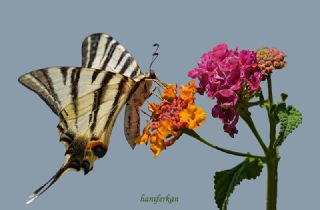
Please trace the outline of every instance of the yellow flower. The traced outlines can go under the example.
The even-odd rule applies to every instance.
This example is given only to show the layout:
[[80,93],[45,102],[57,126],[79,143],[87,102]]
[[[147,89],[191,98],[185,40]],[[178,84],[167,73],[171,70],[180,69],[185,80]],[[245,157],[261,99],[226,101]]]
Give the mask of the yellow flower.
[[154,103],[150,103],[148,107],[149,111],[154,112],[159,112],[160,105],[159,107],[159,105]]
[[195,129],[199,127],[205,120],[206,114],[202,108],[198,107],[194,104],[189,104],[187,108],[180,111],[179,115],[180,119],[181,122],[185,122],[186,124],[186,128],[191,129]]
[[151,142],[150,148],[154,154],[154,158],[156,158],[161,152],[162,151],[167,148],[166,147],[166,146],[164,142],[164,139],[159,138],[157,135],[152,135],[150,138],[150,144]]
[[160,123],[156,133],[157,135],[160,139],[164,139],[168,137],[170,135],[172,135],[172,124],[169,119],[165,120],[160,121]]
[[153,113],[152,114],[153,117],[158,115],[161,114],[160,105],[154,103],[150,103],[148,106],[148,110]]
[[170,101],[176,97],[177,92],[176,87],[172,84],[167,84],[162,94],[163,95],[161,95],[164,100]]
[[150,136],[150,122],[151,121],[147,120],[147,125],[144,129],[143,131],[143,135],[142,136],[138,136],[135,140],[135,143],[138,144],[147,144],[148,142],[148,140]]
[[195,82],[196,81],[192,80],[187,84],[189,85],[181,85],[180,88],[180,98],[186,101],[191,102],[193,103],[195,99],[195,96],[194,96],[197,90],[196,87]]

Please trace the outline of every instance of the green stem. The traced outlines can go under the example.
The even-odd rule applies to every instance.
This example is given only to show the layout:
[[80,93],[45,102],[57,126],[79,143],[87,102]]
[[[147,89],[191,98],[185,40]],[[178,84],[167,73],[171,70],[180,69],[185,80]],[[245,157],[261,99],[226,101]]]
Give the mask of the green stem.
[[268,91],[268,99],[271,106],[273,104],[273,100],[272,87],[271,74],[267,77]]
[[272,85],[271,74],[270,74],[267,79],[268,87],[268,96],[269,106],[267,108],[268,115],[269,121],[270,126],[269,131],[270,136],[269,149],[273,148],[275,140],[276,140],[276,123],[272,112],[273,102]]
[[207,145],[215,149],[225,153],[234,155],[244,157],[248,157],[260,159],[263,161],[265,161],[265,157],[256,155],[252,155],[249,153],[244,153],[231,150],[223,148],[222,148],[211,143],[210,143],[204,139],[197,133],[193,130],[189,129],[184,129],[183,132],[184,133],[190,136]]
[[269,131],[270,139],[267,158],[267,200],[266,209],[269,210],[276,210],[277,206],[277,195],[278,173],[278,165],[280,158],[278,150],[278,148],[274,148],[274,143],[276,139],[276,121],[273,114],[273,100],[272,85],[271,74],[270,74],[267,79],[268,89],[268,100],[269,104],[266,108],[268,114],[269,122],[270,128],[269,126]]
[[246,123],[251,130],[258,141],[258,142],[263,150],[266,156],[267,156],[268,152],[268,148],[267,147],[264,143],[263,140],[260,135],[256,128],[252,119],[250,115],[250,112],[248,111],[244,112],[240,112],[240,115],[241,117]]
[[266,210],[276,210],[277,208],[277,195],[278,175],[278,163],[280,159],[278,155],[278,152],[275,153],[268,157],[267,162],[267,197]]
[[248,108],[259,105],[264,104],[262,103],[268,102],[266,100],[264,101],[258,101],[252,102],[248,102]]

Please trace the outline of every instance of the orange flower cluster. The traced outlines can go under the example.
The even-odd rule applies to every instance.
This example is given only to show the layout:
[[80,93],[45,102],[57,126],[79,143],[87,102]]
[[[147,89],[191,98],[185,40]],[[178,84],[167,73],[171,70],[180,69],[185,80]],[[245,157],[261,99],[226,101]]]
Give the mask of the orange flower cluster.
[[160,104],[153,103],[149,104],[148,110],[152,112],[151,121],[152,123],[148,120],[142,136],[137,137],[135,144],[146,144],[150,141],[150,148],[156,157],[164,150],[175,142],[181,135],[184,128],[191,129],[197,129],[205,120],[206,113],[199,107],[195,105],[195,94],[197,90],[194,79],[186,85],[180,85],[180,96],[177,96],[177,86],[170,84],[167,85],[161,95],[162,99]]

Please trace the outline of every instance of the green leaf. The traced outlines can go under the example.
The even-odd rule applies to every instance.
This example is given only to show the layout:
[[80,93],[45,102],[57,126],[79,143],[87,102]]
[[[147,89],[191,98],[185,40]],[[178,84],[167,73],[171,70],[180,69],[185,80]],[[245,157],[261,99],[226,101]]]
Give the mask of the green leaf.
[[228,201],[230,196],[234,190],[235,186],[239,185],[243,179],[254,179],[259,176],[261,172],[263,167],[263,163],[260,159],[250,158],[246,158],[243,162],[231,169],[218,172],[216,172],[214,178],[215,200],[217,205],[220,210],[227,210]]
[[280,131],[274,145],[274,147],[280,146],[288,136],[291,133],[298,127],[298,125],[302,123],[302,114],[296,108],[292,106],[289,106],[285,109],[281,109],[277,114],[277,116],[280,121]]
[[277,125],[280,121],[278,114],[278,113],[282,112],[286,112],[286,103],[282,102],[281,102],[277,104],[274,104],[272,108],[274,108],[271,111],[272,115],[274,118],[276,122]]

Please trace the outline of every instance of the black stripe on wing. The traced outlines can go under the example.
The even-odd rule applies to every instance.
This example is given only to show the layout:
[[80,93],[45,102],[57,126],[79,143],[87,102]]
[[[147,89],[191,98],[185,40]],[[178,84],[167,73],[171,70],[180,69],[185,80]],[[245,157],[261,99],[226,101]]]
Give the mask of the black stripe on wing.
[[[78,107],[77,102],[76,102],[78,97],[79,83],[80,75],[81,71],[78,69],[72,69],[71,78],[71,87],[70,85],[72,101],[74,106],[74,110],[76,117],[78,114]],[[75,118],[76,122],[75,124],[77,128],[77,118]]]
[[132,78],[136,76],[137,76],[137,74],[140,70],[139,71],[139,66],[137,65],[132,72],[130,76]]
[[[115,39],[115,41],[111,46],[109,50],[106,46],[105,50],[105,54],[107,57],[105,59],[102,64],[101,69],[106,69],[108,64],[111,65],[109,64],[112,57],[113,56],[116,49],[119,44]],[[106,51],[107,52],[107,56],[106,53]],[[108,53],[107,51],[108,50]]]
[[42,69],[25,74],[20,77],[19,77],[18,81],[23,85],[29,89],[37,94],[42,99],[43,99],[53,112],[58,115],[58,114],[60,110],[60,101],[54,90],[53,86],[52,81],[48,75],[44,71],[47,69]]
[[99,110],[101,104],[102,98],[107,90],[108,88],[107,83],[112,79],[113,75],[114,74],[105,74],[105,75],[101,83],[104,87],[99,89],[95,94],[94,100],[93,103],[93,108],[89,118],[90,130],[92,131],[95,129],[97,121],[97,118]]
[[[126,50],[122,52],[119,58],[115,67],[116,69],[118,66],[126,55],[128,54],[128,51]],[[139,69],[135,70],[138,71],[138,70]]]
[[45,77],[45,81],[48,87],[48,91],[52,96],[56,102],[60,105],[61,105],[61,102],[55,91],[55,89],[53,85],[53,82],[49,75],[47,71],[42,71],[41,74],[42,72],[44,79]]
[[[55,114],[59,115],[60,111],[68,104],[73,103],[74,107],[73,111],[76,112],[73,114],[77,115],[78,109],[76,102],[79,97],[83,95],[101,88],[104,82],[101,78],[108,76],[112,77],[115,73],[107,72],[102,70],[78,67],[51,67],[49,68],[39,69],[23,75],[19,78],[19,82],[40,96],[52,110]],[[94,77],[94,81],[89,80]],[[104,74],[100,76],[100,74]]]
[[[32,84],[34,83],[29,82],[29,78],[25,78],[28,76],[26,75],[21,76],[18,80],[19,82],[30,90],[36,93],[49,107],[57,116],[59,113],[59,107],[52,98],[48,97],[47,94],[49,94],[45,86],[42,82],[42,81],[30,74],[30,78],[31,77],[38,82],[38,84],[36,83]],[[36,89],[40,89],[42,88],[44,89],[40,92],[41,91],[36,91]],[[40,85],[42,86],[39,86]]]
[[92,66],[93,61],[96,56],[97,51],[94,49],[97,49],[100,38],[100,36],[95,34],[85,39],[82,45],[82,66],[87,67]]
[[123,74],[127,71],[129,67],[132,63],[133,61],[134,63],[134,59],[131,57],[127,57],[126,61],[125,62],[121,68],[119,72],[119,73]]
[[[120,106],[120,105],[119,101],[121,96],[123,96],[125,88],[124,87],[128,80],[128,78],[127,77],[123,77],[123,78],[119,84],[118,89],[118,91],[115,97],[112,105],[112,109],[107,119],[107,121],[105,127],[106,129],[109,126],[113,127],[113,123],[115,122],[115,117],[116,117],[115,113],[117,112],[119,108],[123,108],[118,106]],[[128,97],[129,93],[127,96]]]
[[61,67],[60,70],[60,72],[62,76],[63,80],[63,84],[66,85],[67,79],[67,71],[68,67]]

